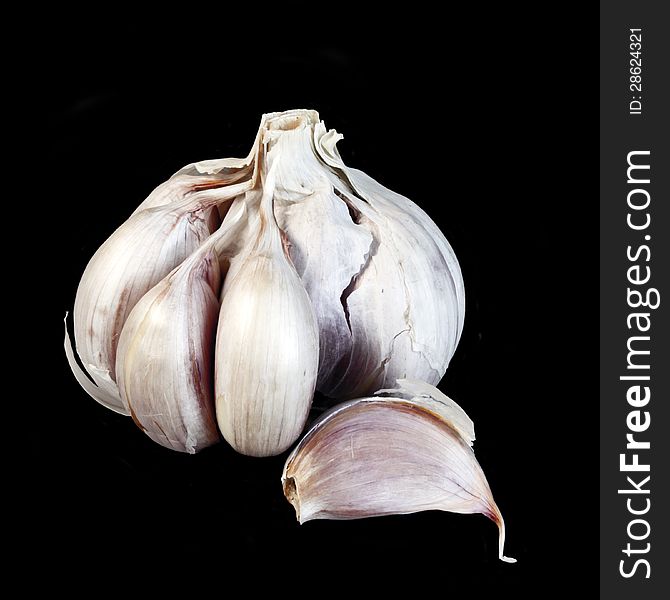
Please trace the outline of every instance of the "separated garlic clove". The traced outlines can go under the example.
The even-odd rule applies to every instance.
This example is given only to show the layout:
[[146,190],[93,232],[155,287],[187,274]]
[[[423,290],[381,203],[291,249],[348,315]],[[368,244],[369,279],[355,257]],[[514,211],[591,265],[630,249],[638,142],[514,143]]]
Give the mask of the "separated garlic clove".
[[139,427],[152,439],[162,445],[178,451],[194,453],[219,441],[214,405],[213,384],[214,340],[220,305],[218,298],[222,277],[220,260],[236,252],[246,220],[245,205],[242,198],[238,198],[232,205],[222,226],[198,249],[171,273],[144,295],[131,312],[123,328],[117,349],[116,372],[120,393],[125,407]]
[[306,421],[315,387],[319,352],[317,327],[313,310],[306,292],[287,255],[272,210],[277,169],[269,140],[266,144],[268,168],[264,168],[263,188],[259,205],[260,231],[250,249],[242,253],[228,273],[217,330],[215,360],[215,388],[217,421],[224,438],[240,453],[255,456],[268,456],[283,452],[298,438]]
[[499,558],[509,563],[516,560],[503,556],[505,525],[483,472],[471,449],[474,433],[472,422],[458,405],[432,386],[415,380],[398,380],[398,388],[384,391],[395,396],[362,398],[341,404],[322,416],[312,427],[287,459],[282,478],[284,493],[295,509],[300,523],[315,519],[349,519],[436,510],[460,513],[482,513],[494,521],[499,527]]
[[[252,179],[225,187],[200,190],[183,198],[136,213],[120,226],[98,250],[87,265],[78,287],[74,310],[74,332],[77,351],[86,370],[100,390],[86,385],[86,391],[105,406],[123,414],[127,414],[119,395],[115,373],[116,348],[123,325],[130,311],[143,295],[185,259],[206,240],[219,223],[217,207],[249,189],[253,184]],[[70,365],[81,383],[81,370],[74,360],[74,354],[70,348],[68,354]]]

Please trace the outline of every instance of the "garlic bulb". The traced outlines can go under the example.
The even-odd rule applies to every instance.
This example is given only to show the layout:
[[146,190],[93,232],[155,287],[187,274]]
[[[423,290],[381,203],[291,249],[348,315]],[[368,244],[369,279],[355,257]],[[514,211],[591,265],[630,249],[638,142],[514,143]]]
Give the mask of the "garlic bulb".
[[[250,169],[241,173],[235,173],[231,176],[215,174],[205,177],[180,175],[155,190],[143,204],[144,208],[135,213],[110,236],[88,263],[78,287],[74,310],[74,329],[77,351],[87,371],[97,386],[92,386],[82,380],[85,376],[74,360],[72,348],[67,349],[68,360],[78,380],[95,399],[116,412],[127,414],[119,395],[115,372],[116,348],[121,330],[130,311],[143,295],[199,247],[216,227],[219,221],[218,205],[233,198],[251,187]],[[244,177],[246,181],[227,184]],[[66,347],[71,343],[66,333]]]
[[482,470],[471,448],[474,437],[474,424],[460,407],[434,387],[416,380],[398,380],[398,388],[379,391],[391,396],[364,398],[345,402],[324,415],[316,422],[287,459],[282,477],[284,493],[295,509],[300,523],[315,519],[348,519],[408,513],[434,509],[460,513],[483,513],[499,526],[499,559],[508,562],[516,562],[503,555],[505,536],[504,522]]
[[214,372],[215,419],[225,439],[241,452],[257,456],[280,453],[296,440],[303,429],[315,387],[332,398],[363,396],[406,376],[437,384],[457,347],[463,324],[464,298],[461,272],[450,245],[429,217],[409,200],[384,188],[361,172],[345,166],[335,146],[341,135],[327,130],[315,111],[295,110],[264,115],[248,157],[204,161],[187,165],[154,191],[94,255],[85,270],[75,299],[74,328],[77,349],[85,370],[78,365],[66,330],[66,355],[77,380],[97,401],[122,414],[132,413],[136,421],[156,442],[192,453],[216,440],[209,373]]
[[240,453],[255,456],[275,455],[286,450],[300,435],[307,418],[316,382],[319,352],[317,327],[313,309],[301,281],[287,256],[280,232],[273,215],[273,200],[281,155],[269,136],[264,141],[262,192],[259,205],[260,229],[255,239],[231,267],[224,290],[216,339],[215,387],[217,420],[224,438]]
[[220,305],[218,299],[222,277],[220,260],[237,252],[235,242],[241,237],[246,220],[244,200],[240,197],[234,201],[220,229],[178,267],[142,297],[130,313],[120,336],[116,360],[116,375],[123,404],[140,428],[159,444],[179,451],[193,453],[220,440],[214,411],[213,382],[214,337]]

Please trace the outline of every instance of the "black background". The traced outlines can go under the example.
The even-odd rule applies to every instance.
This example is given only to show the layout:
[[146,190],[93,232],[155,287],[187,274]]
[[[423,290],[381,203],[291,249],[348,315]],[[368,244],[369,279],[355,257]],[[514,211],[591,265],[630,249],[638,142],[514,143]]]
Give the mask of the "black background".
[[135,575],[153,581],[234,579],[241,564],[255,568],[254,584],[288,582],[294,593],[313,593],[312,581],[346,584],[354,575],[390,583],[468,585],[474,598],[484,581],[533,595],[597,581],[596,352],[596,21],[595,12],[568,10],[473,6],[468,12],[449,8],[446,16],[389,8],[372,20],[340,6],[321,10],[288,2],[269,11],[259,5],[243,15],[226,7],[212,13],[197,6],[168,18],[121,15],[61,15],[41,65],[48,122],[48,166],[67,209],[48,216],[57,234],[58,299],[51,315],[55,324],[73,304],[78,279],[93,252],[155,186],[186,163],[206,158],[247,155],[262,113],[293,108],[317,108],[328,127],[345,134],[338,147],[345,161],[415,201],[436,221],[456,251],[465,279],[467,303],[464,337],[440,387],[464,407],[476,423],[476,453],[508,525],[506,554],[519,560],[514,566],[497,561],[497,528],[483,516],[430,513],[346,522],[315,521],[299,527],[279,485],[284,456],[261,460],[238,456],[225,443],[194,456],[179,455],[153,444],[129,420],[99,407],[77,385],[62,354],[57,326],[54,347],[62,392],[58,402],[44,402],[35,448],[46,528],[36,532],[36,544],[65,579],[98,572],[104,581]]

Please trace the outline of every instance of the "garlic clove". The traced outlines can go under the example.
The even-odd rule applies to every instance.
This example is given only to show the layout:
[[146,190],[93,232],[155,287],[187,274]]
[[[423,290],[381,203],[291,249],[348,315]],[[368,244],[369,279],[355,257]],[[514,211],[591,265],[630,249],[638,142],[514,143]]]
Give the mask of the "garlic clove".
[[[315,387],[319,353],[316,320],[308,296],[283,247],[281,234],[273,215],[272,208],[276,177],[275,155],[271,152],[265,159],[270,163],[263,173],[265,178],[260,205],[260,230],[250,249],[242,255],[242,264],[231,265],[224,290],[216,338],[215,385],[217,422],[224,437],[238,452],[253,456],[267,456],[282,453],[297,439],[306,421]],[[271,144],[266,141],[266,151]]]
[[470,446],[475,434],[470,420],[461,408],[431,386],[414,381],[400,382],[394,392],[403,397],[369,397],[345,402],[324,415],[316,422],[287,459],[282,477],[284,493],[295,509],[300,524],[315,519],[349,519],[436,510],[468,514],[481,513],[493,520],[499,527],[499,559],[508,562],[516,561],[504,556],[505,526],[484,474]]
[[[99,387],[104,379],[115,381],[115,360],[118,338],[127,316],[132,308],[142,296],[200,245],[210,234],[210,227],[204,218],[197,218],[191,223],[185,214],[166,214],[165,209],[157,208],[139,213],[124,223],[99,249],[88,264],[78,287],[74,309],[74,331],[77,351],[86,369]],[[117,392],[116,407],[123,407]]]
[[123,328],[117,350],[116,371],[121,397],[126,408],[140,428],[153,440],[166,447],[183,452],[194,453],[219,441],[214,407],[213,382],[214,338],[219,311],[218,295],[221,285],[221,266],[218,259],[234,248],[246,217],[244,202],[239,198],[233,204],[221,228],[179,266],[143,296],[131,312]]
[[116,384],[115,368],[116,348],[121,330],[130,311],[143,295],[185,259],[207,239],[218,222],[217,205],[232,199],[252,186],[254,182],[250,180],[217,189],[207,189],[168,204],[147,209],[133,215],[112,234],[89,261],[78,287],[74,310],[74,332],[77,351],[85,368],[97,386],[107,389],[107,406],[112,405],[117,412],[125,412]]

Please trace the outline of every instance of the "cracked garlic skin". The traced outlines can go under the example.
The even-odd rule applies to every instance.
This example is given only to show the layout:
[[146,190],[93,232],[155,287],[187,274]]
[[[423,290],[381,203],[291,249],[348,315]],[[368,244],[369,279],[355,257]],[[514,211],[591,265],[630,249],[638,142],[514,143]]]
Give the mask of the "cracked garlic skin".
[[275,214],[290,243],[290,255],[314,306],[319,328],[320,356],[317,390],[333,398],[358,397],[393,384],[397,378],[410,377],[436,384],[444,374],[461,335],[464,316],[464,290],[460,267],[449,244],[432,220],[416,205],[406,198],[387,189],[360,171],[345,166],[334,145],[342,136],[327,130],[314,111],[295,111],[290,115],[281,115],[282,125],[275,133],[282,158],[278,167]]
[[474,425],[461,408],[433,386],[416,380],[398,380],[396,389],[379,390],[390,396],[364,398],[345,402],[324,415],[316,422],[287,459],[282,478],[284,493],[294,507],[300,523],[315,519],[350,519],[437,510],[459,513],[481,513],[493,520],[499,527],[499,559],[508,562],[516,561],[503,555],[505,536],[504,522],[485,477],[471,447],[474,436]]

